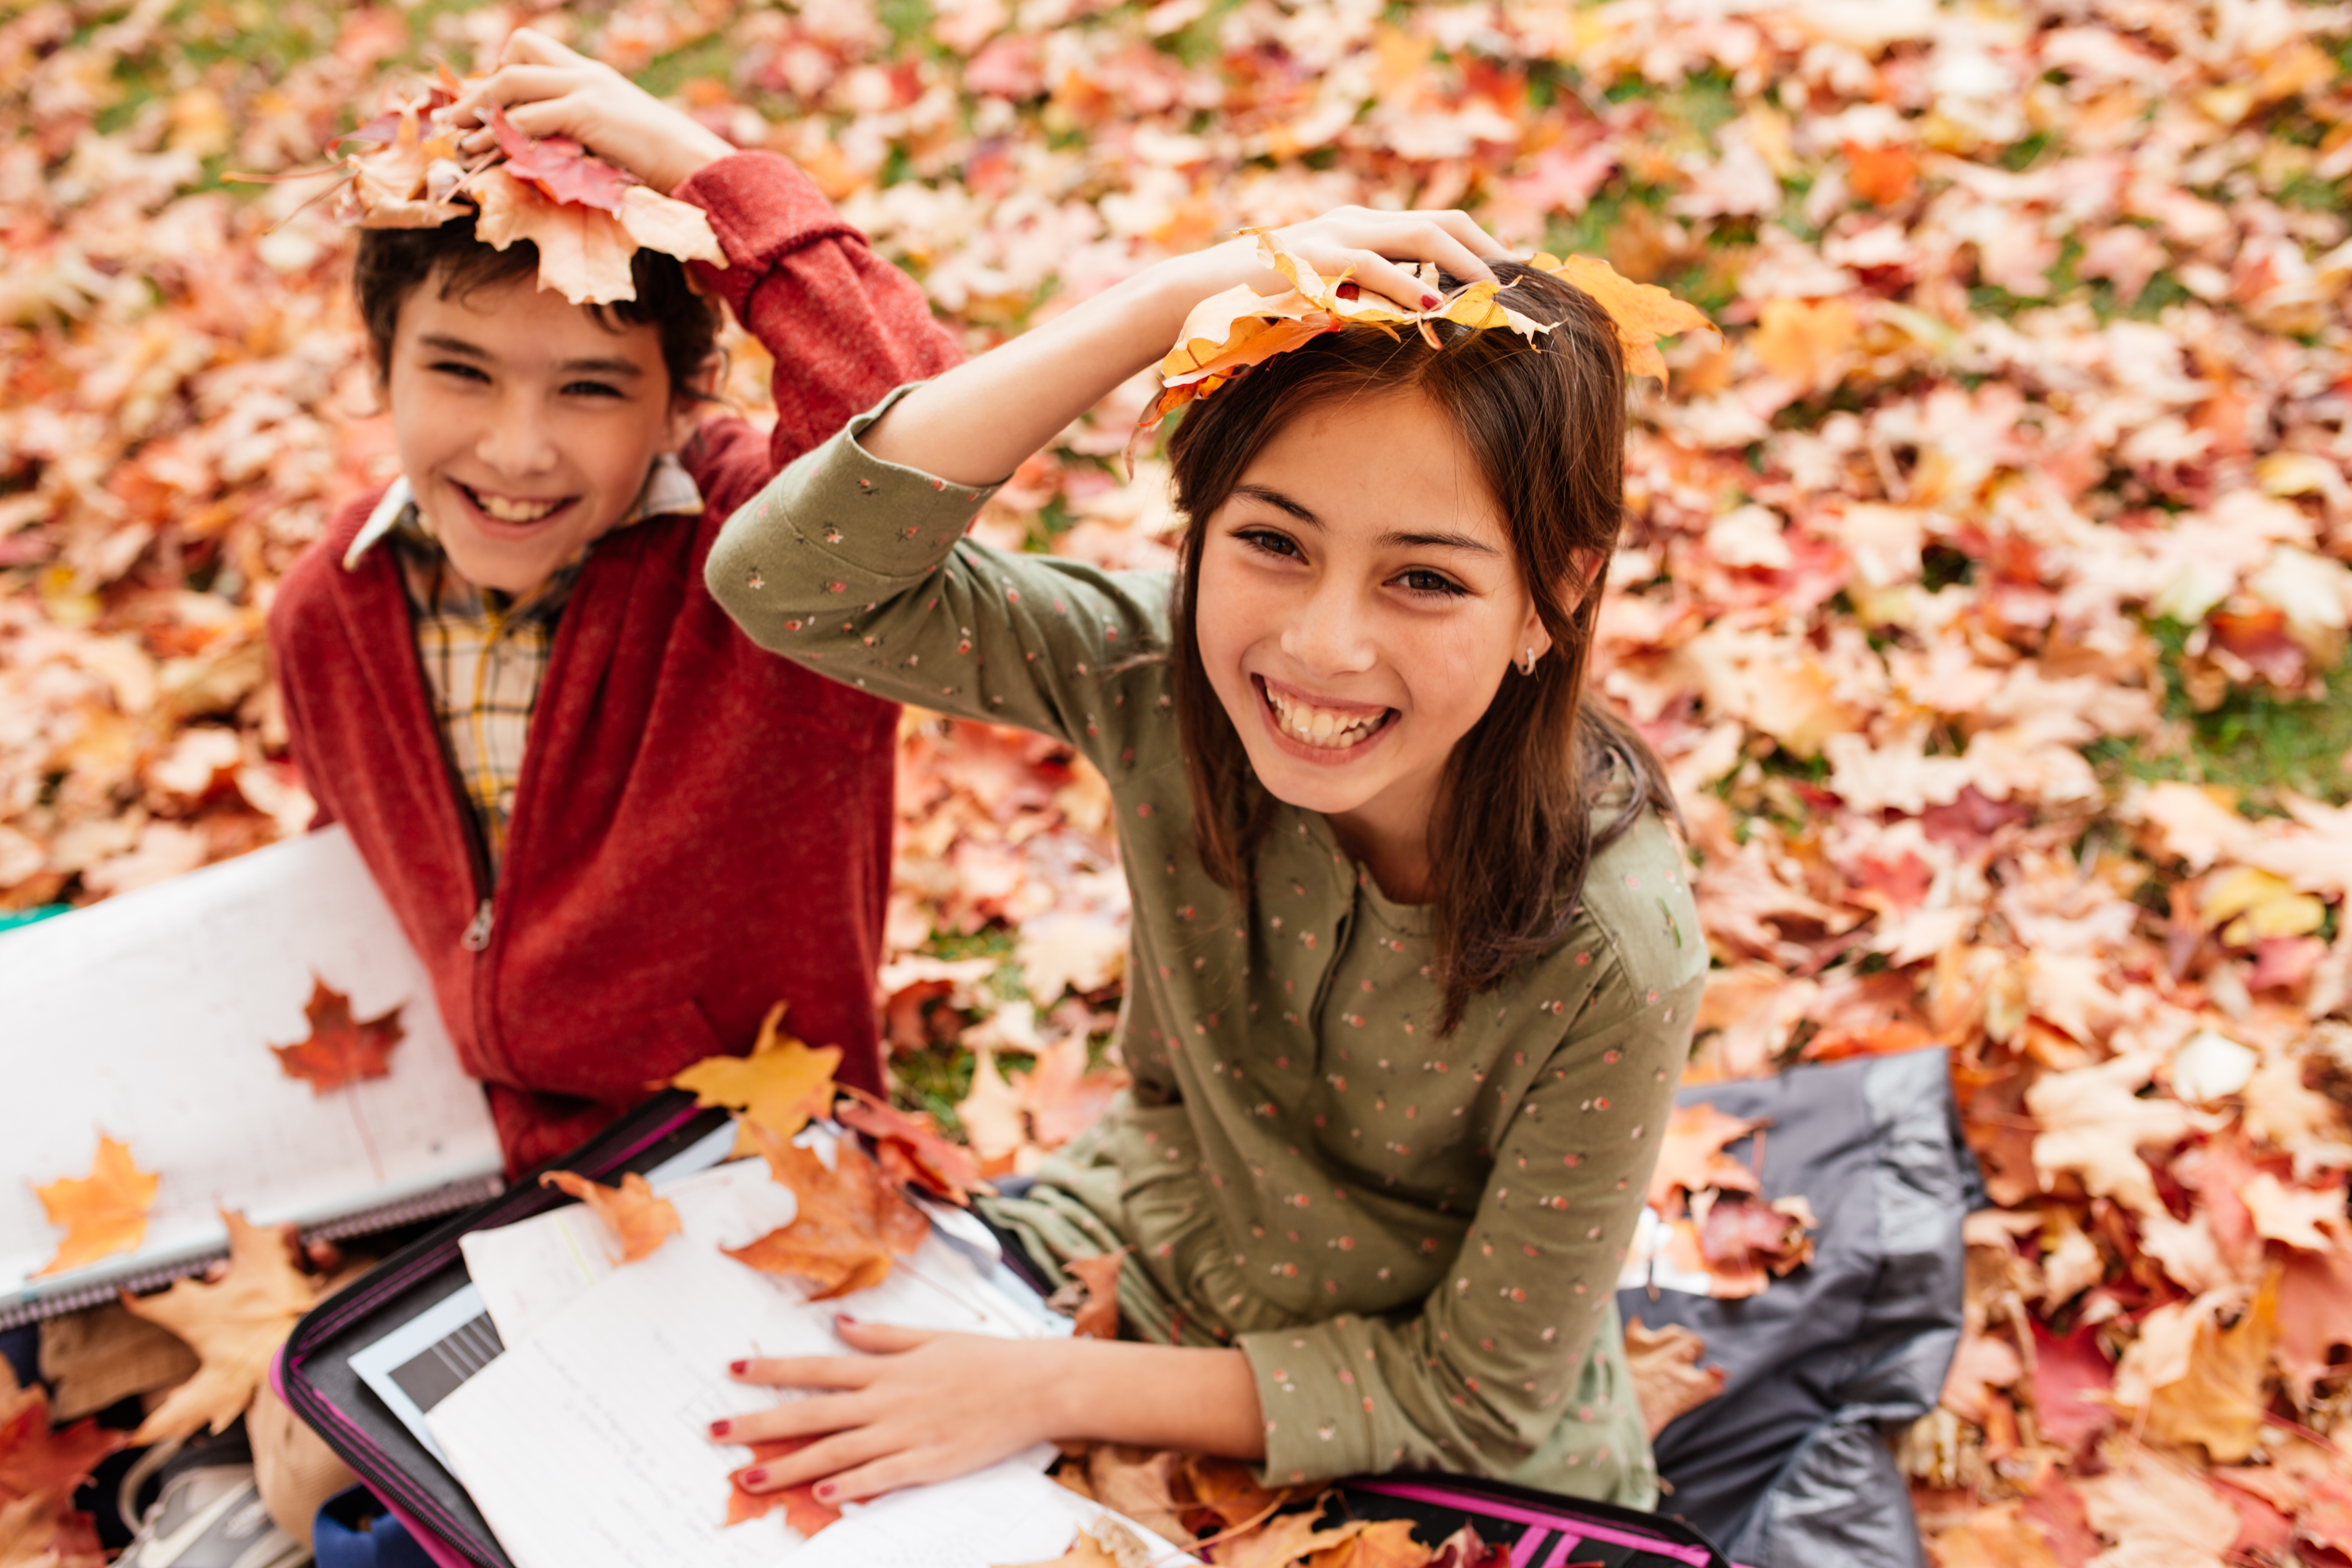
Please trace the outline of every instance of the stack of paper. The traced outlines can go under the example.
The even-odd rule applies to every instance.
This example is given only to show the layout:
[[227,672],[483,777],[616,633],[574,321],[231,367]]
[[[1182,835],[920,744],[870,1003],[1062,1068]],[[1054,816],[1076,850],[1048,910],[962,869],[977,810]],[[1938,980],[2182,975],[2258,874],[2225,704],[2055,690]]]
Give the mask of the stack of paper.
[[[433,1405],[425,1422],[518,1568],[572,1568],[586,1562],[623,1568],[761,1568],[790,1557],[797,1568],[855,1563],[864,1568],[980,1568],[1055,1557],[1104,1510],[1047,1479],[1048,1446],[946,1485],[910,1489],[862,1507],[807,1542],[772,1515],[725,1528],[730,1470],[747,1462],[743,1449],[709,1441],[709,1423],[772,1405],[775,1395],[729,1378],[728,1363],[749,1356],[851,1354],[831,1331],[837,1310],[863,1321],[1016,1338],[1067,1333],[1067,1326],[1001,1270],[982,1226],[947,1240],[940,1226],[876,1289],[812,1304],[795,1284],[758,1272],[722,1254],[792,1219],[793,1199],[760,1163],[747,1160],[670,1186],[684,1232],[640,1262],[611,1268],[609,1233],[581,1206],[467,1238],[467,1262],[506,1351]],[[1191,1561],[1150,1539],[1159,1563]]]

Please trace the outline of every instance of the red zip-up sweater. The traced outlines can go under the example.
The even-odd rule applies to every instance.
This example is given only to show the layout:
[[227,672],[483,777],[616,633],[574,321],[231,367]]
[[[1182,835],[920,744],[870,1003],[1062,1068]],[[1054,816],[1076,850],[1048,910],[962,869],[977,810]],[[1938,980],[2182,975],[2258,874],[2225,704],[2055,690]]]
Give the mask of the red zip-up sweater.
[[789,1000],[788,1028],[810,1042],[845,1047],[842,1079],[878,1092],[881,1077],[873,994],[888,884],[897,708],[769,655],[742,636],[703,588],[703,562],[724,521],[785,465],[904,381],[935,375],[961,358],[912,280],[877,257],[790,162],[750,152],[712,163],[675,192],[707,211],[730,265],[694,270],[774,356],[777,426],[766,441],[739,418],[710,421],[680,455],[707,503],[701,517],[656,517],[605,537],[591,551],[562,614],[530,725],[497,886],[488,891],[421,674],[395,552],[378,548],[346,571],[341,561],[377,497],[349,505],[283,579],[268,624],[296,761],[320,807],[313,825],[344,824],[433,978],[436,1003],[465,1068],[485,1082],[511,1175],[565,1152],[681,1067],[713,1053],[746,1051],[769,1005]]

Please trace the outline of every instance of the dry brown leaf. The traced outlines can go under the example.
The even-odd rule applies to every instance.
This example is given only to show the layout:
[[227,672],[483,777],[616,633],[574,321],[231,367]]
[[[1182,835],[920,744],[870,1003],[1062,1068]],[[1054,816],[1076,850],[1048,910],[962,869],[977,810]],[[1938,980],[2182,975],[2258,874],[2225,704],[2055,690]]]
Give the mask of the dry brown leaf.
[[813,1047],[780,1030],[786,1005],[779,1002],[766,1015],[752,1050],[748,1056],[716,1056],[696,1062],[668,1079],[672,1087],[695,1092],[699,1107],[728,1107],[740,1111],[746,1138],[738,1152],[751,1152],[749,1134],[757,1127],[787,1142],[812,1120],[828,1115],[836,1093],[833,1077],[843,1055],[837,1047]]
[[1761,1192],[1759,1177],[1750,1166],[1725,1152],[1726,1147],[1769,1125],[1769,1119],[1745,1120],[1723,1113],[1710,1101],[1700,1100],[1674,1107],[1647,1192],[1647,1205],[1667,1220],[1681,1216],[1690,1196],[1710,1188],[1753,1194]]
[[2209,1320],[2199,1321],[2185,1375],[2155,1387],[2146,1408],[2145,1434],[2165,1444],[2200,1444],[2217,1464],[2244,1461],[2262,1432],[2267,1402],[2263,1387],[2273,1347],[2276,1341],[2276,1284],[2266,1281],[2236,1325],[2222,1330]]
[[1422,1568],[1432,1562],[1433,1552],[1414,1540],[1411,1520],[1388,1520],[1363,1523],[1350,1538],[1316,1552],[1307,1559],[1307,1568]]
[[792,1454],[817,1440],[811,1437],[793,1437],[751,1444],[751,1460],[730,1473],[730,1492],[725,1527],[730,1527],[782,1509],[786,1525],[804,1537],[812,1537],[842,1517],[841,1510],[814,1497],[815,1481],[760,1492],[748,1491],[742,1481],[746,1472]]
[[1085,1297],[1074,1317],[1073,1337],[1114,1341],[1121,1336],[1118,1288],[1126,1257],[1124,1251],[1087,1258],[1072,1258],[1064,1264],[1065,1272],[1074,1277],[1084,1289]]
[[314,992],[304,1008],[311,1031],[308,1038],[290,1046],[270,1047],[286,1077],[309,1082],[315,1097],[362,1079],[384,1078],[390,1074],[390,1054],[404,1038],[404,1028],[398,1019],[404,1004],[369,1020],[354,1020],[347,994],[334,991],[314,975]]
[[269,1363],[300,1316],[319,1299],[318,1283],[294,1267],[290,1226],[255,1226],[235,1210],[220,1212],[229,1232],[230,1254],[226,1275],[214,1284],[183,1279],[157,1296],[122,1299],[131,1311],[172,1331],[195,1351],[201,1363],[194,1376],[173,1390],[142,1422],[132,1440],[142,1444],[192,1435],[204,1426],[218,1433],[244,1413]]
[[53,1419],[68,1420],[97,1413],[125,1397],[159,1391],[182,1383],[195,1373],[199,1363],[193,1351],[177,1336],[129,1312],[120,1302],[110,1302],[47,1319],[40,1323],[39,1365],[41,1376],[54,1388]]
[[1675,1417],[1721,1394],[1727,1375],[1720,1366],[1702,1367],[1697,1363],[1705,1352],[1705,1340],[1684,1325],[1669,1324],[1654,1331],[1646,1328],[1638,1315],[1626,1321],[1624,1335],[1625,1358],[1648,1435],[1654,1439]]
[[583,1202],[613,1230],[620,1249],[615,1262],[625,1264],[638,1261],[655,1251],[671,1236],[682,1231],[680,1219],[673,1205],[655,1195],[645,1177],[635,1172],[626,1173],[618,1187],[604,1186],[569,1171],[550,1171],[540,1176],[541,1185],[551,1185]]
[[1088,1451],[1087,1472],[1094,1495],[1102,1504],[1180,1546],[1190,1546],[1196,1538],[1181,1520],[1183,1502],[1176,1496],[1185,1457],[1171,1450],[1151,1450],[1098,1443]]
[[729,1256],[760,1270],[801,1279],[814,1288],[810,1300],[828,1300],[874,1287],[888,1276],[896,1257],[913,1251],[929,1232],[929,1222],[863,1151],[846,1139],[835,1144],[835,1164],[828,1168],[822,1157],[747,1121],[742,1124],[778,1182],[793,1190],[798,1207],[793,1221],[743,1247],[725,1248]]
[[42,1276],[67,1271],[119,1253],[135,1250],[144,1239],[148,1213],[160,1188],[161,1175],[138,1171],[127,1145],[100,1134],[90,1176],[84,1178],[62,1178],[35,1189],[49,1223],[68,1230],[56,1256],[39,1272]]
[[1757,357],[1772,372],[1797,387],[1812,391],[1834,384],[1858,334],[1859,320],[1852,304],[1844,300],[1804,300],[1781,299],[1767,301],[1760,311],[1759,329],[1752,341]]

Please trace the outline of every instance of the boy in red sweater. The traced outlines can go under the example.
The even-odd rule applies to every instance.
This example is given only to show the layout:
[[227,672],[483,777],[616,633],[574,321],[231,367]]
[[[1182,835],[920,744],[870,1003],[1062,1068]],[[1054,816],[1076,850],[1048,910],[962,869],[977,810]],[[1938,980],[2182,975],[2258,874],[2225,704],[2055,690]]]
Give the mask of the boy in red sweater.
[[[268,628],[296,756],[324,822],[344,823],[433,976],[438,1005],[464,1065],[487,1086],[511,1175],[565,1152],[663,1079],[700,1057],[747,1048],[769,1005],[788,999],[794,1034],[845,1047],[844,1080],[881,1089],[872,994],[887,889],[896,707],[810,675],[744,639],[703,588],[703,562],[724,520],[785,465],[900,382],[934,375],[961,357],[910,279],[878,258],[788,160],[731,146],[603,66],[524,30],[467,101],[496,103],[529,135],[562,136],[706,214],[727,266],[636,252],[634,301],[581,306],[535,286],[532,245],[492,250],[467,216],[433,228],[370,228],[362,236],[357,287],[404,472],[388,491],[350,506],[283,581]],[[697,423],[715,374],[719,300],[774,355],[777,426],[765,440],[737,417]]]

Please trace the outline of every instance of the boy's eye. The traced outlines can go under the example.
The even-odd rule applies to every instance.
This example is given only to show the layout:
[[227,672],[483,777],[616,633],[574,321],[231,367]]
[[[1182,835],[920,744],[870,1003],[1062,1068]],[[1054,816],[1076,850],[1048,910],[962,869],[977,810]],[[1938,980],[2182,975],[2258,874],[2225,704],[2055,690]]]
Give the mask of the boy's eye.
[[1438,572],[1430,569],[1415,568],[1402,573],[1395,581],[1409,592],[1443,597],[1461,597],[1467,590]]
[[614,398],[622,398],[626,395],[619,388],[609,384],[593,381],[576,381],[565,384],[562,390],[565,395]]
[[446,374],[464,379],[486,383],[490,379],[479,367],[462,361],[441,361],[433,363],[428,368],[437,373]]

